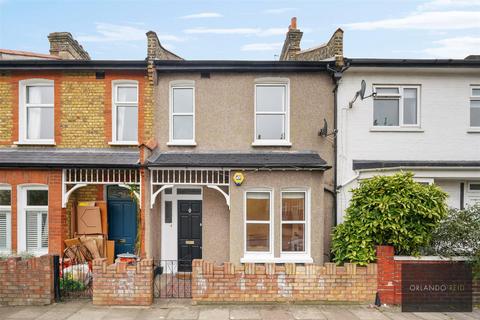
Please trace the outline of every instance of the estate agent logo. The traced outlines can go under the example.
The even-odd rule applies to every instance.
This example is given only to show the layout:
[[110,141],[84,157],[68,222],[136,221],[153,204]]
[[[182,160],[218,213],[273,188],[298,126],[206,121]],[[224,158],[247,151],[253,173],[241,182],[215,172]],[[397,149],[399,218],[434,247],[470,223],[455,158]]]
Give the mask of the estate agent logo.
[[472,312],[472,272],[471,267],[463,262],[455,262],[447,263],[443,263],[425,264],[411,263],[402,264],[402,312]]

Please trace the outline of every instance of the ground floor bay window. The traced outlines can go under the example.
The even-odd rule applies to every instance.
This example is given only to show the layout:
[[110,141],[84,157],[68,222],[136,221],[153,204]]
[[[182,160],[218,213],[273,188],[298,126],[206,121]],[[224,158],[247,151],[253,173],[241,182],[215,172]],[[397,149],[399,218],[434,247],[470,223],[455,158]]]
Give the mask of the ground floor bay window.
[[8,254],[11,250],[11,190],[10,186],[4,185],[0,185],[0,253],[4,253]]
[[307,224],[307,192],[305,191],[281,191],[282,211],[281,215],[282,221],[281,220],[282,246],[282,256],[303,254],[307,254],[306,245],[306,237],[308,225]]
[[48,186],[35,185],[33,186],[20,186],[18,192],[19,198],[18,209],[18,252],[25,252],[36,255],[40,255],[48,253]]
[[272,239],[271,234],[272,229],[271,224],[272,221],[271,216],[272,195],[271,191],[250,191],[245,194],[246,199],[245,207],[246,211],[245,220],[245,239],[246,255],[261,256],[269,259],[272,255],[272,247],[271,243]]

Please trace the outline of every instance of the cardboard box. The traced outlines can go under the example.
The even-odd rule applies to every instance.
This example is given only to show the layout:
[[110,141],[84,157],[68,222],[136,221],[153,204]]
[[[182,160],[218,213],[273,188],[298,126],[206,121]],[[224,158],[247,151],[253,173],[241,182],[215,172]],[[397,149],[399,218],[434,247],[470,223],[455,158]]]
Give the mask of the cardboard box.
[[108,231],[107,212],[107,205],[106,201],[96,201],[95,204],[95,206],[100,208],[101,218],[102,229],[102,233],[106,236],[108,235]]
[[101,234],[102,230],[101,215],[100,208],[96,207],[88,206],[77,206],[77,230],[78,234]]

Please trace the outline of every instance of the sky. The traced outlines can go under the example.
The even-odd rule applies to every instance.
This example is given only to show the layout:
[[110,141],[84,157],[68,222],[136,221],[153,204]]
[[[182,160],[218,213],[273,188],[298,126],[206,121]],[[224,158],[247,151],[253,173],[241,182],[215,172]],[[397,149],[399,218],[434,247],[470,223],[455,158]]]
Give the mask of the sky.
[[146,58],[146,32],[152,30],[157,33],[163,46],[188,60],[277,60],[280,52],[291,17],[296,16],[298,28],[304,32],[301,47],[305,49],[317,46],[327,41],[335,30],[340,27],[344,30],[344,55],[348,57],[365,58],[463,58],[470,54],[480,54],[480,0],[427,0],[423,1],[405,0],[339,0],[333,1],[293,0],[221,1],[179,0],[175,1],[89,0],[0,0],[0,48],[48,53],[49,47],[47,36],[50,32],[69,31],[83,46],[93,59],[114,59],[137,60]]

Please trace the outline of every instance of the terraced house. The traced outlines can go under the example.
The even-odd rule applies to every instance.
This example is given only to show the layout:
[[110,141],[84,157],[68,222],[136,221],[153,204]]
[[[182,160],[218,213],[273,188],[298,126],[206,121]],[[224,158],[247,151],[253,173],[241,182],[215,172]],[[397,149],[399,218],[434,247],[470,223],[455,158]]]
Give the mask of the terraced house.
[[[160,260],[184,261],[177,268],[189,272],[192,259],[202,258],[217,262],[276,262],[321,263],[328,260],[330,229],[334,214],[333,172],[334,150],[332,135],[325,125],[334,125],[334,73],[342,62],[341,32],[336,34],[334,41],[314,51],[318,61],[186,61],[162,47],[155,33],[148,32],[147,60],[137,61],[92,61],[80,45],[67,33],[50,33],[50,56],[3,50],[0,63],[1,117],[0,177],[2,200],[1,228],[2,250],[10,252],[62,253],[67,239],[84,234],[100,234],[114,244],[115,255],[128,252]],[[294,19],[287,35],[284,52],[291,56],[296,49],[293,43],[300,32]],[[100,207],[100,216],[84,208]]]

